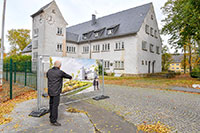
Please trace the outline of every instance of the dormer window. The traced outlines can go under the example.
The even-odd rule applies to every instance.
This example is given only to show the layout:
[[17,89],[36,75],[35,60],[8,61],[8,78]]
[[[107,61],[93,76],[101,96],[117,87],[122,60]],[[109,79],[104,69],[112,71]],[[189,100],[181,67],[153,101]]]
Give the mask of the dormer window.
[[90,38],[94,31],[92,31],[82,34],[82,39],[85,40]]
[[110,35],[112,34],[112,29],[108,29],[110,30],[107,30],[107,34]]
[[118,29],[120,25],[121,24],[116,24],[118,25],[114,25],[108,28],[107,29],[107,35],[111,35],[115,33]]
[[97,38],[99,36],[99,32],[96,32],[94,36]]
[[83,35],[83,39],[86,40],[87,38],[87,36],[85,35]]
[[96,38],[101,36],[105,30],[105,28],[104,28],[94,31],[94,37]]

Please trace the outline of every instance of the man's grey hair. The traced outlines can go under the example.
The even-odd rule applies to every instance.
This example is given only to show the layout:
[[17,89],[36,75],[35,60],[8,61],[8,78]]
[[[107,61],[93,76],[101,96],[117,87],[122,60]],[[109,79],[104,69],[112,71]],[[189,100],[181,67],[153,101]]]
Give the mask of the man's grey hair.
[[54,67],[61,67],[61,62],[57,60],[57,61],[54,62]]

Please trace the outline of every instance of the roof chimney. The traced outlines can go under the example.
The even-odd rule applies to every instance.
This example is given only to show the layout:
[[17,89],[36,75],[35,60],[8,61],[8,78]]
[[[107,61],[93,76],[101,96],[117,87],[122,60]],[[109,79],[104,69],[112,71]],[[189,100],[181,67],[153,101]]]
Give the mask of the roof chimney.
[[96,21],[96,15],[92,14],[92,25],[95,25]]

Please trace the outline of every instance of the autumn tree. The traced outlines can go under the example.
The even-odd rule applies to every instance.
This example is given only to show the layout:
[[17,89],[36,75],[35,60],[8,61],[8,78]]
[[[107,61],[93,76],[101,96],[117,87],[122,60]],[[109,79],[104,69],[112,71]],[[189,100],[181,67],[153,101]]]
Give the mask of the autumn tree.
[[172,56],[169,52],[169,49],[165,44],[162,48],[162,71],[167,71],[171,62],[172,62]]
[[21,51],[31,42],[30,35],[30,30],[26,29],[12,29],[8,31],[8,33],[7,37],[9,42],[11,46],[11,48],[9,54],[10,55],[20,54]]
[[192,55],[190,55],[194,52],[192,51],[192,47],[200,47],[200,16],[200,1],[192,0],[168,0],[162,8],[163,12],[166,17],[162,22],[164,22],[164,26],[162,29],[161,33],[165,35],[167,34],[170,35],[169,44],[176,49],[183,49],[185,53],[184,55],[185,55],[187,51],[189,53],[189,57],[190,69],[191,70]]

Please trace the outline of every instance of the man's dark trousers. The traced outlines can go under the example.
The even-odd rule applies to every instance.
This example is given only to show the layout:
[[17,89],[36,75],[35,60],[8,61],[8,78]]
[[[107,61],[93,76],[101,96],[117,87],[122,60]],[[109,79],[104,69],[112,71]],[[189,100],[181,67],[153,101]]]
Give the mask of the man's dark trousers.
[[50,122],[53,123],[57,122],[58,114],[58,108],[60,100],[60,95],[56,96],[50,96],[50,102],[49,100],[50,106],[50,114],[49,119],[50,117]]

